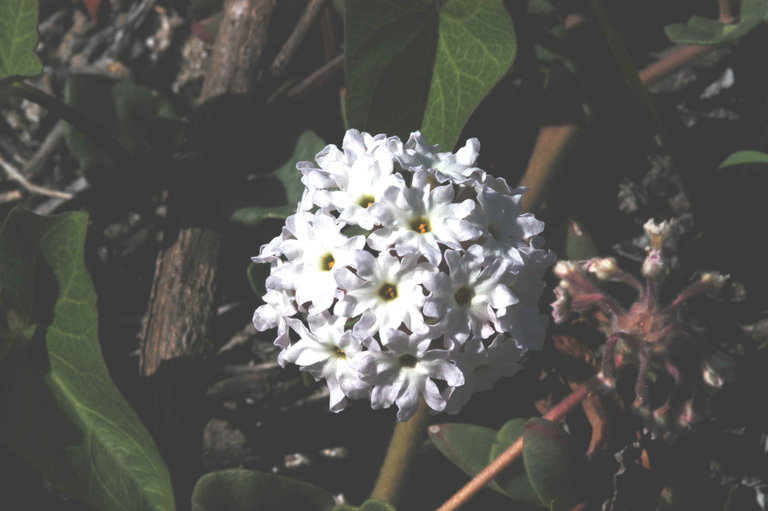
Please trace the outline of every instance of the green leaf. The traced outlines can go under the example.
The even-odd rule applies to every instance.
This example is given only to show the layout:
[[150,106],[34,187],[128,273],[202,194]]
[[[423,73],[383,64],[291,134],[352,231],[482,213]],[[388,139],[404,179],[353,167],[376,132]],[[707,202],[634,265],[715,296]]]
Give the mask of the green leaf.
[[768,164],[768,154],[757,151],[747,150],[739,151],[728,156],[719,167],[721,169],[728,167],[739,165],[762,164]]
[[768,13],[768,0],[742,0],[739,10],[740,15],[738,23],[726,24],[720,21],[697,16],[692,16],[687,23],[678,23],[665,26],[665,33],[672,42],[679,44],[719,45],[735,41],[741,38],[764,22]]
[[432,2],[408,0],[346,0],[345,5],[345,75],[348,88],[345,97],[347,120],[350,127],[374,133],[383,133],[405,137],[420,127],[427,102],[432,71],[434,66],[437,43],[438,13]]
[[444,150],[452,150],[464,126],[481,101],[509,70],[515,59],[517,47],[513,23],[501,0],[449,0],[439,9],[439,32],[435,65],[432,75],[426,109],[421,127],[427,139],[432,143],[440,144]]
[[0,231],[0,283],[4,297],[27,323],[25,339],[8,354],[0,371],[0,439],[35,467],[55,486],[101,510],[169,511],[175,508],[169,475],[150,435],[110,379],[100,350],[95,293],[84,263],[83,249],[88,219],[84,212],[48,217],[41,217],[16,208],[7,217]]
[[[542,503],[528,478],[522,459],[518,459],[509,465],[495,480],[508,496],[515,500],[540,507]],[[498,432],[488,460],[489,463],[494,460],[523,435],[526,427],[527,419],[518,418],[508,421]]]
[[586,260],[600,256],[598,250],[593,240],[580,224],[573,220],[567,221],[565,244],[565,255],[564,259],[571,260]]
[[[429,428],[429,438],[442,454],[469,476],[473,477],[488,465],[491,450],[496,441],[497,431],[490,428],[469,424],[455,423],[434,425]],[[493,481],[487,486],[501,493],[506,494],[502,488],[497,483]]]
[[404,0],[347,0],[345,15],[345,69],[348,88],[345,98],[345,109],[349,126],[373,133],[385,133],[402,137],[421,127],[430,142],[440,144],[444,150],[452,149],[465,123],[480,102],[511,67],[516,53],[516,41],[512,21],[501,0],[449,0],[442,2]]
[[321,488],[311,484],[282,476],[243,469],[229,469],[206,474],[197,483],[192,494],[192,511],[321,511],[330,510],[334,504],[333,496]]
[[[117,82],[100,77],[81,75],[67,78],[64,90],[64,101],[101,125],[120,141],[129,153],[135,156],[145,156],[151,151],[148,136],[157,119],[178,119],[178,114],[168,99],[157,92],[130,81]],[[69,149],[78,161],[80,167],[89,179],[103,177],[98,173],[114,167],[114,161],[89,137],[69,124],[65,124],[65,140]]]
[[390,504],[384,501],[373,499],[368,499],[360,507],[356,507],[348,505],[340,505],[333,507],[332,511],[396,511],[396,509]]
[[42,65],[35,52],[37,41],[38,0],[0,0],[0,83],[14,81],[21,78],[36,76],[42,72]]
[[592,6],[611,51],[629,88],[644,106],[650,117],[668,148],[672,149],[672,142],[667,129],[652,100],[648,91],[641,81],[633,61],[620,36],[605,9],[602,0],[591,0]]
[[[306,130],[298,138],[291,157],[282,165],[270,174],[262,174],[250,176],[251,186],[245,187],[248,197],[233,197],[224,206],[226,215],[233,221],[248,225],[255,225],[268,218],[284,219],[295,213],[305,187],[301,181],[301,174],[296,167],[297,162],[309,160],[314,161],[315,155],[327,145],[314,131]],[[244,201],[247,205],[243,206]],[[250,205],[255,203],[259,205]]]
[[526,424],[524,437],[523,460],[530,482],[542,502],[556,510],[569,510],[582,501],[582,478],[585,472],[585,457],[574,444],[572,439],[556,424],[541,418],[531,418]]

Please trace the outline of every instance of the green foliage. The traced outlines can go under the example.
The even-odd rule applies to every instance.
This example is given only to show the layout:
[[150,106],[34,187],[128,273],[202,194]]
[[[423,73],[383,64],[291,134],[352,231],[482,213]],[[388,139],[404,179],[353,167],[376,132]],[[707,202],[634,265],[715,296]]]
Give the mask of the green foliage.
[[384,133],[405,137],[420,126],[431,143],[439,143],[445,151],[454,146],[465,123],[480,102],[511,67],[516,53],[516,42],[512,22],[501,1],[450,0],[443,2],[415,2],[411,0],[347,0],[345,15],[345,36],[346,42],[345,65],[348,88],[345,108],[349,126],[374,133]]
[[356,507],[348,505],[343,505],[335,506],[331,511],[397,511],[391,504],[380,500],[370,499],[364,502],[360,507]]
[[[247,197],[241,198],[234,197],[224,207],[231,212],[226,215],[233,221],[248,225],[256,225],[265,219],[272,218],[283,219],[296,212],[296,207],[303,194],[304,186],[301,180],[301,175],[295,166],[299,162],[309,160],[314,161],[315,155],[327,145],[314,131],[307,130],[300,134],[290,158],[282,165],[270,174],[255,174],[248,177],[252,184],[258,186],[258,190],[251,190],[252,186],[246,188],[250,192]],[[269,203],[274,201],[277,196],[279,203]],[[243,201],[247,201],[247,205],[238,204]]]
[[100,510],[143,510],[168,511],[174,508],[169,475],[150,436],[110,379],[100,350],[95,293],[84,263],[83,249],[88,217],[80,212],[44,218],[16,208],[7,217],[0,232],[0,286],[5,305],[13,311],[19,326],[15,333],[18,340],[0,367],[0,439],[40,471],[52,484]]
[[505,469],[489,486],[515,500],[537,507],[548,507],[554,510],[570,509],[581,501],[580,478],[584,471],[585,457],[576,448],[572,439],[555,424],[540,418],[522,419],[509,420],[498,432],[489,428],[467,424],[443,424],[430,430],[430,440],[447,458],[470,476],[476,475],[524,434],[523,456]]
[[308,483],[278,475],[242,469],[229,469],[206,474],[197,483],[192,494],[192,511],[329,511],[334,505],[333,497],[323,489]]
[[525,429],[523,460],[530,482],[542,502],[557,510],[569,510],[582,501],[581,484],[585,466],[585,457],[574,444],[573,440],[556,424],[541,418],[533,417],[527,423]]
[[[91,76],[73,76],[67,80],[64,90],[64,101],[94,121],[101,125],[120,141],[129,153],[135,156],[145,156],[151,152],[149,134],[159,119],[178,120],[178,113],[167,99],[155,91],[128,81],[115,82],[107,79]],[[65,129],[65,139],[68,147],[77,160],[86,176],[90,178],[98,177],[98,173],[115,165],[111,157],[106,154],[92,138],[67,123]]]
[[436,9],[427,2],[408,0],[347,0],[345,7],[345,71],[348,88],[346,95],[346,112],[349,126],[374,133],[383,133],[405,137],[420,126],[427,101],[437,45],[438,14]]
[[735,41],[743,37],[768,19],[768,0],[741,0],[739,10],[740,14],[739,21],[733,24],[726,24],[720,21],[697,16],[692,16],[687,23],[675,23],[665,27],[665,33],[672,42],[679,44],[720,45]]
[[565,244],[565,255],[564,259],[569,260],[585,260],[600,256],[598,250],[593,240],[580,224],[575,221],[569,220],[566,227]]
[[[522,458],[520,458],[508,466],[495,480],[508,496],[518,501],[524,502],[533,506],[542,506],[541,501],[532,486],[527,475]],[[524,434],[526,425],[528,419],[518,418],[509,421],[503,425],[496,435],[487,463],[495,459],[520,438]]]
[[439,9],[439,30],[437,51],[424,118],[421,127],[429,142],[439,144],[446,150],[452,149],[469,117],[492,88],[510,69],[515,59],[517,47],[512,21],[501,0],[479,2],[475,0],[450,0]]
[[763,165],[768,164],[768,154],[757,151],[747,150],[739,151],[728,156],[724,162],[720,165],[719,169],[740,165],[756,165],[754,164]]
[[[442,454],[469,476],[473,477],[487,465],[491,455],[491,450],[496,442],[497,431],[490,428],[470,424],[456,423],[449,423],[432,426],[429,430],[429,438]],[[492,480],[488,487],[504,494],[506,493],[499,484]]]
[[35,52],[37,41],[37,30],[38,4],[37,0],[0,0],[0,85],[26,77],[31,77],[39,74],[42,70],[42,65]]

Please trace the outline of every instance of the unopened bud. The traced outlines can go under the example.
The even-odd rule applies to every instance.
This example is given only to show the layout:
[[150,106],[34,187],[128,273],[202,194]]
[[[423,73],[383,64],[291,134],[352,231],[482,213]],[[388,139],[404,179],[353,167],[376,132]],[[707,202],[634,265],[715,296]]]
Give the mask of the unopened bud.
[[709,296],[714,297],[718,295],[722,289],[729,276],[722,275],[716,272],[707,272],[701,275],[700,281],[706,288],[706,292]]
[[612,280],[617,278],[617,274],[619,270],[618,264],[614,258],[598,258],[590,261],[587,270],[592,273],[599,279],[604,280]]
[[673,221],[663,221],[658,224],[652,219],[649,219],[644,225],[644,229],[649,239],[651,248],[658,250],[662,250],[664,243],[668,238],[671,233]]
[[642,265],[642,274],[647,278],[652,279],[656,279],[666,274],[668,270],[666,263],[659,249],[653,248],[648,251],[648,253]]
[[553,269],[554,274],[562,279],[564,279],[576,272],[578,268],[576,264],[570,261],[563,261],[561,260],[556,263]]

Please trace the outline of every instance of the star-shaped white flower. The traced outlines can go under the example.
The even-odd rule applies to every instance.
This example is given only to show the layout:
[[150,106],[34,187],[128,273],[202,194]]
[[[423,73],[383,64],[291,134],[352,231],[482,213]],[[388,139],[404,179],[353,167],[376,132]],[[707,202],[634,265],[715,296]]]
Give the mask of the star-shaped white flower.
[[403,324],[411,331],[426,331],[426,326],[420,310],[426,299],[421,283],[424,273],[429,271],[428,267],[417,263],[418,256],[408,255],[401,259],[386,252],[381,252],[377,258],[365,251],[359,250],[353,255],[353,261],[350,265],[355,271],[345,270],[335,274],[339,287],[345,291],[343,298],[338,301],[334,308],[334,313],[347,318],[360,317],[353,329],[356,335],[363,337],[372,335],[383,329],[390,328],[398,329]]
[[442,258],[438,243],[457,249],[461,248],[461,243],[478,238],[481,234],[480,230],[465,220],[475,209],[476,203],[469,198],[458,203],[454,202],[454,187],[450,184],[433,187],[429,184],[429,177],[426,171],[418,171],[413,176],[411,186],[392,186],[385,191],[381,201],[370,206],[370,214],[376,217],[382,227],[373,231],[368,237],[367,243],[375,250],[382,251],[393,245],[399,255],[410,254],[424,255],[434,266],[439,265]]
[[479,155],[480,145],[478,139],[474,138],[467,140],[464,146],[455,153],[445,152],[438,152],[438,146],[429,145],[419,131],[411,134],[409,140],[404,144],[402,153],[397,155],[400,162],[404,167],[414,171],[421,170],[427,170],[439,183],[452,182],[458,184],[463,184],[469,181],[485,181],[486,172],[474,165]]
[[278,360],[283,367],[286,362],[297,364],[303,370],[313,375],[316,380],[325,379],[330,392],[330,410],[337,413],[346,407],[347,398],[355,399],[368,396],[371,387],[362,381],[357,370],[350,365],[350,359],[362,351],[362,343],[360,339],[355,338],[351,331],[344,331],[345,318],[335,318],[326,313],[308,317],[309,328],[299,319],[289,319],[288,324],[300,337],[299,341],[287,347],[280,355]]
[[467,402],[473,393],[488,390],[503,376],[510,377],[523,368],[518,362],[524,350],[519,349],[514,341],[500,334],[495,337],[490,345],[486,347],[483,341],[476,337],[469,340],[451,356],[464,375],[465,381],[464,385],[454,389],[449,398],[445,411],[451,414],[458,413]]
[[[407,420],[414,414],[418,406],[419,399],[421,396],[433,411],[442,411],[446,405],[446,398],[439,390],[434,380],[443,380],[450,388],[464,384],[462,372],[448,360],[448,350],[428,349],[433,339],[420,335],[410,335],[399,330],[390,330],[382,333],[385,349],[379,350],[372,344],[370,350],[357,354],[350,363],[361,373],[363,380],[372,385],[371,402],[373,408],[387,408],[394,404],[398,407],[397,419],[401,421]],[[451,391],[446,388],[446,394]]]
[[424,286],[431,293],[423,308],[424,316],[438,320],[437,327],[448,340],[455,340],[462,343],[471,335],[487,338],[495,332],[503,332],[497,318],[497,314],[504,314],[506,308],[517,303],[518,299],[504,282],[504,277],[509,263],[503,259],[496,259],[490,264],[485,264],[483,253],[476,244],[467,251],[446,250],[445,257],[449,271],[425,275]]

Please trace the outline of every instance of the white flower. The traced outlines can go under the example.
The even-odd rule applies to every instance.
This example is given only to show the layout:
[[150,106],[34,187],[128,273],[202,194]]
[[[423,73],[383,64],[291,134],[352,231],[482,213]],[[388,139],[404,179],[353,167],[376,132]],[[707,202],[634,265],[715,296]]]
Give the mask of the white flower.
[[418,256],[412,255],[404,256],[401,260],[387,252],[381,252],[377,258],[364,250],[356,251],[351,265],[355,271],[346,270],[336,273],[336,279],[339,285],[346,293],[334,308],[334,313],[344,317],[361,317],[354,327],[356,335],[367,336],[386,328],[399,328],[402,323],[411,331],[425,331],[426,327],[420,309],[426,298],[421,285],[426,267],[417,263]]
[[350,359],[362,351],[361,341],[353,336],[351,332],[344,330],[344,318],[332,318],[328,313],[308,317],[309,329],[303,322],[296,319],[288,319],[289,326],[300,336],[300,340],[283,351],[278,359],[282,366],[287,362],[294,363],[314,376],[316,380],[325,379],[330,390],[330,409],[334,412],[342,411],[347,403],[347,397],[355,399],[367,396],[370,390],[369,386],[361,380],[359,373],[350,364]]
[[478,139],[474,138],[467,140],[466,144],[454,154],[449,152],[437,152],[437,146],[429,145],[419,131],[413,133],[404,146],[402,154],[397,155],[401,165],[411,170],[429,170],[438,182],[443,183],[450,181],[454,183],[461,184],[471,181],[484,181],[486,175],[483,170],[474,166],[479,155],[480,145]]
[[518,362],[524,350],[518,348],[513,340],[506,338],[502,335],[497,335],[487,348],[480,338],[474,337],[465,343],[462,350],[452,354],[450,359],[454,360],[464,375],[465,383],[454,390],[450,396],[445,411],[452,414],[458,413],[474,392],[489,390],[501,376],[512,376],[523,367]]
[[320,209],[316,213],[300,212],[288,218],[283,235],[290,234],[291,238],[282,240],[276,244],[270,243],[256,261],[275,258],[277,254],[284,256],[287,261],[274,267],[268,281],[268,286],[278,289],[293,290],[297,304],[302,306],[309,304],[308,311],[313,314],[329,309],[339,292],[333,275],[350,262],[352,252],[363,247],[365,240],[363,236],[348,237],[341,233],[341,225],[326,209]]
[[474,201],[467,199],[459,203],[454,202],[455,191],[452,184],[433,187],[429,185],[428,174],[424,171],[418,171],[413,175],[412,186],[392,186],[385,191],[381,201],[370,206],[370,214],[377,218],[382,227],[373,231],[368,238],[368,244],[375,250],[384,250],[389,246],[393,246],[399,255],[410,254],[424,255],[435,267],[441,262],[441,250],[437,242],[452,248],[461,248],[461,242],[472,240],[480,236],[481,231],[463,219],[472,213],[476,206]]
[[373,385],[371,400],[372,408],[387,408],[394,403],[398,406],[397,420],[407,420],[417,410],[419,398],[422,397],[430,408],[436,411],[442,411],[446,405],[446,398],[439,390],[433,379],[443,380],[452,387],[464,384],[464,378],[460,370],[448,360],[448,350],[428,349],[433,339],[417,335],[409,335],[399,330],[385,330],[384,334],[386,351],[378,351],[374,348],[358,354],[352,359],[351,364],[361,373],[364,380]]
[[[544,272],[553,262],[553,254],[541,249],[543,223],[521,210],[520,201],[524,188],[511,189],[507,182],[476,167],[480,143],[472,138],[456,153],[440,152],[415,131],[404,145],[398,138],[348,130],[341,148],[329,144],[313,161],[298,164],[306,188],[296,214],[289,217],[280,234],[263,247],[253,261],[271,265],[264,302],[252,319],[259,331],[277,327],[276,345],[282,348],[279,363],[293,363],[329,385],[332,411],[343,409],[348,399],[369,398],[374,409],[398,405],[398,418],[404,420],[413,414],[421,397],[433,411],[457,412],[473,392],[489,388],[500,376],[515,373],[521,351],[542,347],[547,323],[538,310]],[[292,343],[288,333],[296,332],[300,339]],[[446,383],[439,392],[436,380]]]
[[478,223],[483,230],[486,239],[483,245],[489,258],[508,255],[518,247],[526,245],[525,240],[542,232],[544,228],[543,222],[536,220],[533,215],[522,213],[520,202],[524,189],[515,189],[509,194],[502,193],[490,187],[482,187],[477,196],[480,207],[477,214],[472,220]]
[[449,271],[430,274],[425,279],[424,285],[431,293],[424,307],[425,316],[441,319],[438,324],[447,339],[463,343],[470,334],[486,338],[494,333],[502,331],[497,319],[497,310],[503,315],[506,308],[518,302],[517,298],[503,282],[504,275],[509,265],[505,259],[497,259],[485,266],[482,251],[472,250],[479,247],[475,245],[467,253],[447,249],[445,256]]

